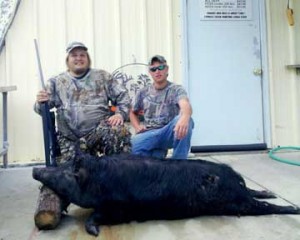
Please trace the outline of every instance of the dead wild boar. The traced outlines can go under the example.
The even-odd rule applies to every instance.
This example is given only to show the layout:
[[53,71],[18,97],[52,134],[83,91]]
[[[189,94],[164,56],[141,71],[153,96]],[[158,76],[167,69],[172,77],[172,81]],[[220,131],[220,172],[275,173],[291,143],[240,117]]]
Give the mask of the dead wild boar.
[[203,160],[161,160],[148,157],[125,154],[110,156],[97,157],[85,154],[78,154],[75,159],[57,168],[34,168],[32,177],[53,190],[65,200],[84,208],[91,208],[95,210],[87,220],[85,226],[88,233],[97,236],[99,232],[99,225],[110,225],[133,221],[160,220],[168,220],[190,218],[206,215],[234,215],[238,216],[249,215],[282,214],[300,214],[299,208],[292,206],[279,206],[263,201],[256,200],[256,198],[274,198],[272,193],[264,191],[257,191],[247,188],[244,179],[228,165],[215,163]]

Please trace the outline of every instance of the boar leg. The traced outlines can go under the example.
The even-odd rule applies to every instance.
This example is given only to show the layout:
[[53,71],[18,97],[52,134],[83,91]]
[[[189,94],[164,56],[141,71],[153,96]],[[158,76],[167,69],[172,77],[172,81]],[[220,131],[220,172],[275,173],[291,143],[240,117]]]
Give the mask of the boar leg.
[[99,226],[99,224],[103,218],[102,214],[98,212],[94,211],[88,218],[85,223],[85,228],[88,233],[94,236],[98,236],[100,231]]
[[259,199],[267,199],[276,198],[276,195],[273,193],[269,191],[263,190],[264,191],[259,191],[251,189],[248,189],[248,190],[250,193],[252,197]]

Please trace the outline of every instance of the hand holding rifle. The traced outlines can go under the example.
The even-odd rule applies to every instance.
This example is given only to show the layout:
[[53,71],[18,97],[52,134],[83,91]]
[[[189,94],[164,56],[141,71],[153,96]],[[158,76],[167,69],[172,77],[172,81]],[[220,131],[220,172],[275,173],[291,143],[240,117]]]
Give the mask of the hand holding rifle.
[[49,95],[47,91],[46,90],[42,90],[40,91],[39,92],[37,95],[36,100],[39,104],[40,103],[47,102],[49,99]]

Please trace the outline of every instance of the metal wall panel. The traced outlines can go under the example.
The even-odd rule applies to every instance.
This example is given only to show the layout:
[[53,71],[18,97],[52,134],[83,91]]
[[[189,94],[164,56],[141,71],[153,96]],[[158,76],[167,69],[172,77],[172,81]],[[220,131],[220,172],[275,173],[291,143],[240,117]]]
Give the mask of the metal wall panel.
[[[268,53],[269,71],[269,75],[271,120],[272,144],[273,146],[284,145],[300,145],[300,132],[299,134],[300,118],[299,105],[300,97],[299,93],[300,87],[299,75],[297,76],[295,69],[288,69],[286,66],[290,64],[298,64],[296,51],[299,52],[299,42],[295,42],[295,36],[299,35],[299,22],[296,21],[294,26],[289,26],[286,15],[287,1],[284,0],[276,1],[269,0],[267,3],[267,13],[268,17],[267,22],[269,55]],[[290,1],[290,7],[294,7],[294,12],[297,13],[300,9],[299,3],[293,6],[294,3],[299,1]]]

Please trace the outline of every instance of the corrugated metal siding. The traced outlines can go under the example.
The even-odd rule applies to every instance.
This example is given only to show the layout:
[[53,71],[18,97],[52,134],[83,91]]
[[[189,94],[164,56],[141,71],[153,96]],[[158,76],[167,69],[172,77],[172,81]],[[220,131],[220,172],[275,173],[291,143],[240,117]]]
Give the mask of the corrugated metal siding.
[[[296,21],[294,26],[289,26],[285,11],[287,6],[284,0],[277,1],[267,0],[268,21],[269,59],[270,90],[271,116],[272,122],[271,126],[272,134],[272,146],[285,145],[300,145],[300,136],[299,132],[300,120],[299,104],[300,96],[300,82],[299,75],[297,76],[295,69],[287,69],[286,65],[293,64],[300,64],[297,60],[297,51],[299,57],[299,42],[295,42],[295,36],[299,35],[299,21]],[[299,18],[298,12],[299,14],[300,8],[299,1],[290,1],[290,7],[294,8],[295,16]],[[297,2],[297,4],[292,5]]]
[[166,57],[171,67],[170,80],[181,83],[181,43],[180,30],[180,17],[179,10],[181,1],[162,0],[41,0],[22,0],[19,9],[12,26],[8,33],[6,40],[6,46],[0,57],[0,84],[17,85],[18,90],[9,94],[9,163],[18,162],[30,162],[44,158],[41,120],[39,116],[32,111],[37,91],[42,87],[39,81],[33,39],[38,38],[42,64],[45,80],[51,76],[65,70],[65,46],[69,41],[76,40],[84,42],[88,47],[92,59],[93,67],[106,69],[110,72],[124,64],[136,62],[146,63],[149,57],[154,54],[161,54]]

